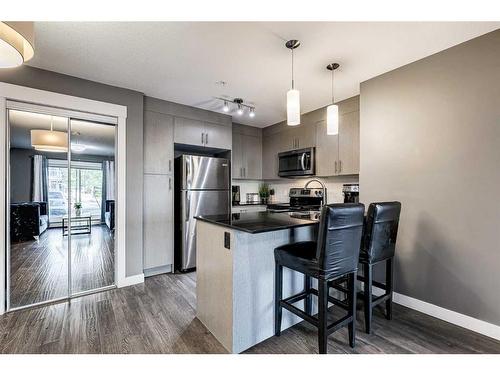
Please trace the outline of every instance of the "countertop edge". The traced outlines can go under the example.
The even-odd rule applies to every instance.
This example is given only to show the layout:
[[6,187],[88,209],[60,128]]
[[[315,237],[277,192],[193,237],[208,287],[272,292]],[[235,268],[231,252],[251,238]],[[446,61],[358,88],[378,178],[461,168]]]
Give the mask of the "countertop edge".
[[277,228],[262,229],[256,230],[250,230],[243,228],[233,226],[229,224],[219,222],[212,220],[199,216],[195,216],[194,218],[201,221],[231,229],[251,234],[257,234],[270,232],[290,229],[302,227],[315,225],[320,224],[315,222],[311,222],[299,224],[295,224]]

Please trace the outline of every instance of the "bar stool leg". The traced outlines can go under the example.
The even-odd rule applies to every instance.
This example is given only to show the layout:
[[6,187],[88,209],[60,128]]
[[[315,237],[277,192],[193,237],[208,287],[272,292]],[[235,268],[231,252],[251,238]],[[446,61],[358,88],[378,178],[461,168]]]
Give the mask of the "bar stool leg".
[[386,319],[388,320],[392,320],[393,294],[393,287],[394,267],[393,258],[389,258],[386,262],[386,289],[387,287],[386,293],[390,293],[390,298],[385,302],[386,306]]
[[306,314],[311,315],[312,313],[312,304],[311,285],[311,281],[312,281],[310,276],[304,275],[304,292],[308,294],[304,301],[304,310]]
[[282,299],[282,280],[283,268],[284,267],[275,262],[275,304],[274,308],[275,328],[275,335],[280,337],[281,332],[282,310],[280,303]]
[[356,280],[357,274],[353,273],[348,276],[348,285],[349,295],[348,299],[349,303],[349,314],[352,318],[352,322],[349,323],[348,327],[349,339],[349,343],[352,348],[356,347],[355,346],[355,339],[356,317],[356,297],[357,293],[356,288]]
[[327,320],[328,298],[328,283],[326,280],[318,279],[318,331],[319,353],[322,354],[327,354],[327,341],[328,337],[327,332],[327,326],[328,322]]
[[373,278],[372,271],[372,264],[363,264],[364,270],[364,305],[365,325],[365,329],[366,333],[371,334],[372,314],[372,276]]

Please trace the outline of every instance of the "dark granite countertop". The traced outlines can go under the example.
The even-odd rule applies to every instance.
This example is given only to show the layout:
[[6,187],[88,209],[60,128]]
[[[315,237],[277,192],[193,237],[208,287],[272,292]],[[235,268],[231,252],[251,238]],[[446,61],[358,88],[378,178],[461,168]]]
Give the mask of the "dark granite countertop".
[[233,207],[246,206],[266,206],[268,205],[260,202],[241,202],[239,203],[233,203],[232,205]]
[[229,215],[196,216],[196,219],[218,225],[254,234],[293,228],[312,225],[316,225],[319,221],[319,215],[315,212],[307,213],[287,212],[283,213],[267,212],[262,212],[236,213]]

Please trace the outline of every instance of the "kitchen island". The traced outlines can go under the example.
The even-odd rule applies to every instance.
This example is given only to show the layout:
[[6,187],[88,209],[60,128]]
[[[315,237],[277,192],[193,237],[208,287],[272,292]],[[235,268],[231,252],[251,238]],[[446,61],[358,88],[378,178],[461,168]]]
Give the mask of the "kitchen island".
[[[269,212],[251,212],[224,216],[213,216],[197,217],[197,317],[223,345],[230,353],[239,353],[274,335],[274,248],[288,243],[315,239],[319,220],[318,212],[275,213]],[[283,297],[302,291],[304,286],[303,275],[285,268],[283,275]],[[283,330],[303,320],[283,309],[282,326]]]

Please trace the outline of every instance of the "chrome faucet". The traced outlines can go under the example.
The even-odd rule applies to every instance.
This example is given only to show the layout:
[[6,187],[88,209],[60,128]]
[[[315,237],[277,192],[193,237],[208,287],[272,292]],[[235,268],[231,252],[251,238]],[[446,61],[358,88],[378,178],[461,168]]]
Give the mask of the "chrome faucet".
[[321,185],[321,188],[323,193],[323,197],[321,205],[322,206],[326,204],[327,204],[327,190],[325,185],[321,180],[317,179],[313,179],[309,181],[308,181],[305,186],[304,188],[307,189],[311,183],[316,182]]

